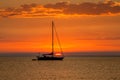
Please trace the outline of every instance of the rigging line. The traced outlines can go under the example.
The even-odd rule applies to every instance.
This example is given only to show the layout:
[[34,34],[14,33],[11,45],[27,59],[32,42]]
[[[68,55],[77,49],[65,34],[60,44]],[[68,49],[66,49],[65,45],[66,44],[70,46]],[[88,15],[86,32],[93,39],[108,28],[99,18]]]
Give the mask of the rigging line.
[[61,51],[61,52],[63,56],[63,52],[62,48],[59,37],[56,29],[54,25],[54,28],[56,35],[58,41],[59,47]]

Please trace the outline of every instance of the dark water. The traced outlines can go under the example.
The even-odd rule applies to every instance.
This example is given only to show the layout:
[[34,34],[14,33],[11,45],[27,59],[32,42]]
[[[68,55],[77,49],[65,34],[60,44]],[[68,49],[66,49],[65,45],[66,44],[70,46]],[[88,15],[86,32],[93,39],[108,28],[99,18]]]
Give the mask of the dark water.
[[67,57],[62,61],[32,61],[32,58],[35,58],[33,57],[0,57],[0,80],[120,80],[120,57]]

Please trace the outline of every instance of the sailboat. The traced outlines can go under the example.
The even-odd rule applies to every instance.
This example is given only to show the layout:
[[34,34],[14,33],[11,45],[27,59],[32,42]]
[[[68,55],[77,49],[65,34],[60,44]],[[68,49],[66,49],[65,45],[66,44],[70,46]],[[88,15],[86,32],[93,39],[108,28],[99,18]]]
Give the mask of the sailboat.
[[[52,49],[51,50],[52,52],[48,54],[42,54],[38,56],[36,56],[37,58],[37,60],[63,60],[64,58],[63,52],[62,49],[58,35],[53,21],[52,22],[52,30],[51,28],[52,36],[51,34],[52,40],[52,47],[51,45]],[[60,52],[58,53],[55,52],[54,46],[54,42],[55,34],[53,33],[56,33],[57,40],[59,44]]]

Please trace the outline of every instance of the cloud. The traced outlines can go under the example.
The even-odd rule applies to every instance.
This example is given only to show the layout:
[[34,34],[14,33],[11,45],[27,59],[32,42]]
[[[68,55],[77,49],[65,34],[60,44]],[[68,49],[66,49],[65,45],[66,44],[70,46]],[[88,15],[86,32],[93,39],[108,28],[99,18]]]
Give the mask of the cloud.
[[120,13],[120,2],[110,1],[112,0],[106,0],[108,1],[95,3],[91,2],[85,2],[81,3],[73,4],[69,2],[60,2],[53,4],[49,4],[41,5],[33,3],[31,4],[26,4],[22,5],[18,8],[12,8],[0,9],[0,17],[37,17],[52,16],[67,15],[102,15],[104,14],[109,15],[113,14],[117,15],[115,14],[119,15]]
[[65,2],[62,2],[54,4],[46,4],[45,7],[48,8],[58,9],[62,9],[64,14],[76,14],[81,15],[82,14],[91,15],[95,15],[110,14],[110,13],[113,14],[120,13],[120,4],[119,6],[120,3],[118,2],[109,1],[105,1],[105,2],[94,3],[90,2],[86,2],[77,4],[73,4]]
[[39,17],[39,16],[41,17],[44,16],[42,17],[47,16],[55,16],[59,13],[61,13],[61,10],[48,8],[43,7],[43,5],[39,5],[34,3],[30,4],[29,5],[27,4],[22,5],[18,8],[12,8],[0,9],[0,17]]

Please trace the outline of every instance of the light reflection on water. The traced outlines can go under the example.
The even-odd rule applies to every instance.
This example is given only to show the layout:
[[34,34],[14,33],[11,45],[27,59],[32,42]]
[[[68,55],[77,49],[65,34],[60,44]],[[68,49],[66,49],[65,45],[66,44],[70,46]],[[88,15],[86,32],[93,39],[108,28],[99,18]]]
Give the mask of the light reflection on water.
[[67,57],[62,61],[32,61],[33,57],[1,57],[0,60],[0,80],[120,80],[120,76],[119,78],[120,72],[120,57]]

